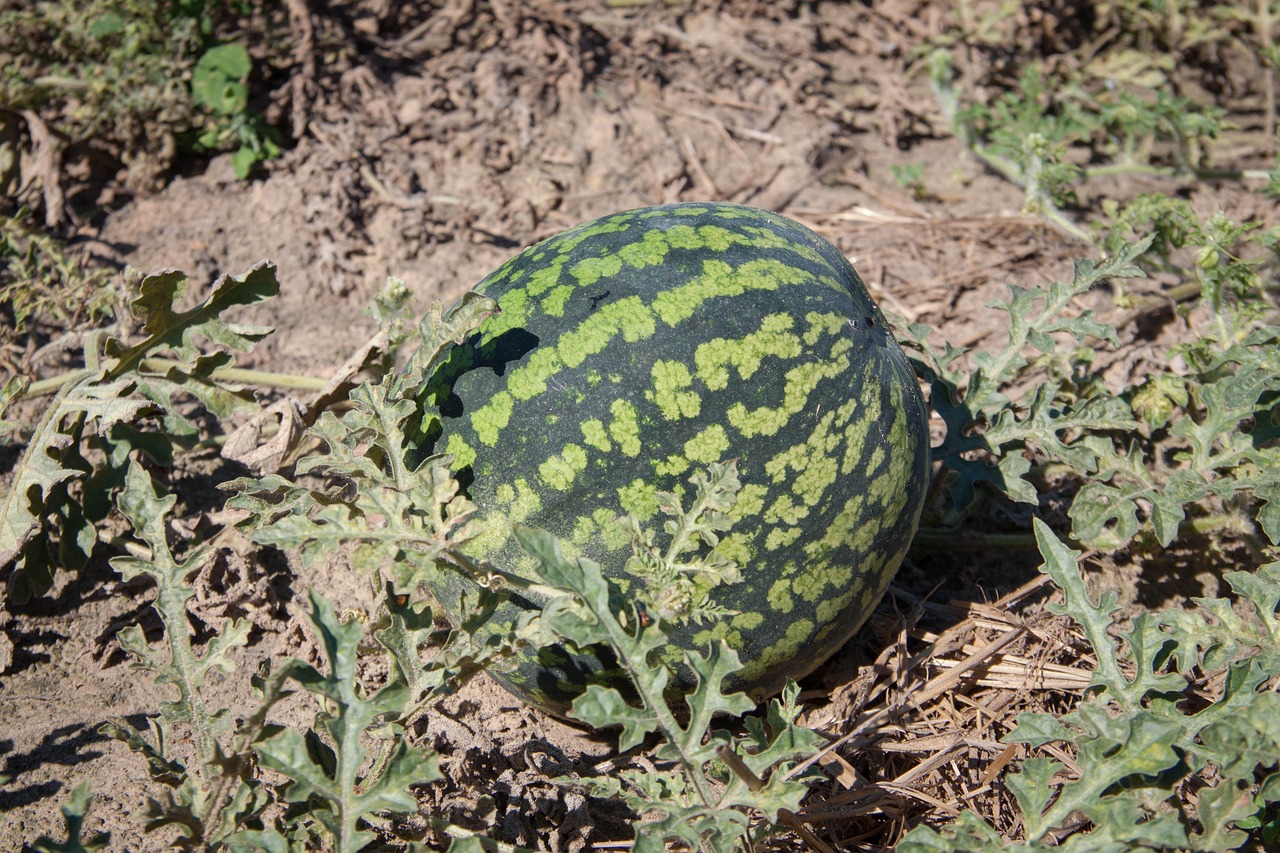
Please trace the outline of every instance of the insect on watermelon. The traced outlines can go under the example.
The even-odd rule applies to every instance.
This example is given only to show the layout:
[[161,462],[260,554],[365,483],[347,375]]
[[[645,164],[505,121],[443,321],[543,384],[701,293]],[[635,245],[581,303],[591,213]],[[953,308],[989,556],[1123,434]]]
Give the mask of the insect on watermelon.
[[[690,474],[735,459],[742,485],[731,513],[733,527],[716,548],[740,567],[743,579],[710,592],[724,618],[672,625],[668,660],[722,638],[737,650],[746,667],[731,686],[762,696],[811,671],[850,638],[875,607],[908,548],[922,508],[929,467],[925,406],[908,363],[856,273],[838,249],[803,225],[763,210],[723,203],[686,203],[645,208],[596,219],[535,245],[505,263],[475,287],[501,307],[470,339],[452,349],[421,395],[442,417],[429,446],[452,455],[459,480],[478,507],[479,536],[469,544],[473,556],[518,574],[532,563],[511,532],[516,523],[545,529],[561,539],[569,556],[588,556],[625,589],[630,538],[616,519],[629,513],[659,530],[658,492],[687,493]],[[589,681],[621,682],[609,654],[576,654],[554,646],[528,652],[513,671],[494,674],[512,693],[560,712]],[[436,593],[446,609],[458,608],[464,580]]]

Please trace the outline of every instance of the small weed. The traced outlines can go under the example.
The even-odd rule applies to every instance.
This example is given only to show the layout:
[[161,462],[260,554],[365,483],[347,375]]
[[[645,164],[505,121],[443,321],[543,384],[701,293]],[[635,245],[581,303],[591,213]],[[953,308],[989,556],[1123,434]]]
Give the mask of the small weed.
[[899,186],[908,191],[918,200],[923,200],[930,197],[930,193],[924,183],[924,163],[911,163],[909,164],[892,164],[891,170],[895,180]]
[[140,183],[148,181],[169,166],[183,138],[200,150],[233,150],[237,174],[243,177],[254,162],[277,156],[279,148],[273,132],[248,107],[249,55],[242,44],[217,44],[216,34],[228,11],[220,4],[205,2],[159,3],[152,0],[93,0],[87,3],[42,3],[0,11],[0,54],[10,58],[0,73],[0,101],[13,111],[32,110],[72,143],[92,139],[112,145]]
[[1111,3],[1090,10],[1094,33],[1080,32],[1081,44],[1067,52],[1022,63],[1009,57],[1008,45],[1028,36],[1018,29],[1018,4],[1000,4],[997,10],[979,14],[970,3],[957,7],[955,22],[922,56],[938,105],[951,130],[986,166],[1025,189],[1025,210],[1041,215],[1058,229],[1083,242],[1093,242],[1089,230],[1076,223],[1072,212],[1093,213],[1081,205],[1080,192],[1085,180],[1127,174],[1175,177],[1190,181],[1205,179],[1267,179],[1263,171],[1215,169],[1211,161],[1212,144],[1228,126],[1224,109],[1189,96],[1185,74],[1213,63],[1193,62],[1193,57],[1224,50],[1245,50],[1257,68],[1266,137],[1275,135],[1275,70],[1272,31],[1276,4],[1259,2],[1244,10],[1221,4],[1179,4]]
[[[90,267],[72,257],[56,239],[32,226],[30,211],[22,210],[11,216],[0,216],[0,301],[7,309],[0,321],[0,345],[8,352],[20,338],[32,334],[48,338],[56,333],[103,326],[124,312],[123,300],[107,271]],[[10,363],[9,367],[14,374],[23,372],[20,364]]]
[[[173,272],[145,277],[139,283],[128,306],[144,337],[132,344],[101,332],[86,337],[83,369],[56,379],[56,394],[36,424],[0,508],[0,564],[16,566],[8,578],[7,599],[22,602],[49,589],[56,568],[82,569],[98,539],[97,526],[111,509],[113,496],[122,489],[131,456],[138,453],[162,464],[171,460],[175,445],[189,445],[199,433],[180,399],[189,394],[219,419],[256,406],[250,391],[221,380],[216,372],[234,364],[233,351],[246,351],[271,329],[230,324],[220,314],[231,306],[251,304],[276,294],[275,268],[264,264],[239,277],[221,277],[205,301],[183,312],[175,309],[187,286],[186,276]],[[24,393],[53,390],[33,384]]]
[[262,119],[249,111],[247,82],[252,68],[252,61],[244,45],[233,43],[209,47],[198,59],[192,72],[191,92],[195,105],[210,111],[213,121],[195,137],[194,148],[201,151],[216,151],[234,148],[231,158],[236,177],[246,179],[254,163],[275,158],[280,152],[277,135],[273,129],[266,126]]

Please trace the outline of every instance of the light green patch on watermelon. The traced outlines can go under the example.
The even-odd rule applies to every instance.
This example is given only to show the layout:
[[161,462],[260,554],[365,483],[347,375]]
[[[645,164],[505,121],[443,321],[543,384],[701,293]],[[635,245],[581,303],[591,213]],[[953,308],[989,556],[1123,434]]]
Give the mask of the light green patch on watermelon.
[[808,408],[808,397],[821,380],[835,377],[845,372],[849,366],[849,358],[845,355],[824,363],[810,362],[798,365],[788,370],[783,381],[784,397],[782,405],[776,408],[762,407],[748,411],[741,402],[734,404],[727,412],[729,423],[747,439],[760,435],[774,435],[798,413]]
[[609,434],[620,447],[621,452],[628,457],[634,457],[638,455],[641,449],[637,411],[631,403],[620,398],[613,401],[610,409],[612,417],[608,428]]
[[[537,297],[548,291],[560,283],[562,270],[567,258],[562,255],[553,260],[547,265],[532,272],[528,282],[523,289],[527,292],[530,297]],[[483,291],[486,287],[476,288]]]
[[797,524],[809,515],[809,508],[801,504],[797,504],[791,494],[785,493],[779,495],[765,511],[764,520],[769,524],[784,524],[793,526]]
[[804,601],[811,604],[818,600],[827,585],[825,576],[828,564],[809,564],[804,572],[791,579],[791,591]]
[[559,491],[566,491],[571,487],[576,476],[587,467],[587,454],[581,446],[571,443],[564,446],[560,454],[550,457],[539,466],[539,474],[546,485]]
[[704,648],[718,641],[723,640],[732,648],[741,648],[743,643],[743,637],[740,630],[735,630],[729,621],[720,621],[713,624],[708,628],[694,634],[693,643],[695,647]]
[[604,508],[597,508],[593,514],[593,518],[599,530],[599,540],[607,551],[616,551],[629,547],[631,543],[630,534],[624,526],[620,524],[617,515]]
[[548,315],[556,317],[563,317],[567,302],[576,289],[569,285],[559,285],[552,289],[548,295],[544,297],[541,303],[542,310]]
[[803,500],[806,505],[810,507],[818,505],[822,500],[828,488],[836,481],[838,473],[835,466],[828,464],[813,464],[795,478],[792,484],[792,491]]
[[659,293],[652,303],[653,310],[664,323],[673,327],[689,317],[707,300],[719,297],[736,297],[750,290],[775,291],[781,286],[798,284],[814,280],[812,273],[774,259],[758,259],[746,262],[735,269],[721,259],[704,260],[701,274],[684,284]]
[[[863,576],[869,578],[876,578],[882,575],[891,558],[896,559],[899,564],[905,553],[895,557],[882,549],[871,553],[863,561],[860,567],[863,572]],[[869,589],[864,591],[864,595],[868,593],[876,594],[876,590]]]
[[562,370],[565,365],[555,348],[543,347],[534,350],[525,364],[511,372],[506,388],[514,398],[521,401],[526,401],[546,391],[548,379]]
[[602,278],[608,278],[617,274],[622,269],[622,259],[615,255],[608,255],[601,257],[584,259],[570,268],[570,274],[577,280],[579,287],[588,287],[593,285]]
[[558,237],[554,237],[545,242],[549,249],[559,254],[557,260],[561,260],[575,249],[583,242],[593,237],[626,231],[630,226],[634,218],[630,215],[621,215],[599,220],[570,231]]
[[704,261],[701,274],[685,284],[659,293],[650,306],[658,318],[671,327],[688,318],[709,298],[716,295],[726,295],[729,290],[733,269],[729,264],[720,260],[710,259]]
[[756,483],[746,483],[741,486],[735,503],[728,513],[729,517],[736,523],[740,522],[747,518],[758,516],[763,510],[765,497],[768,493],[768,488],[762,484]]
[[505,293],[499,300],[500,311],[485,320],[482,329],[486,339],[492,341],[509,330],[523,327],[529,320],[528,292],[526,289],[520,288]]
[[901,390],[898,384],[893,384],[890,391],[890,403],[895,413],[889,435],[889,446],[894,447],[907,447],[909,440],[909,432]]
[[516,480],[513,486],[505,484],[495,495],[500,503],[504,505],[511,520],[516,523],[520,523],[541,511],[542,505],[540,494],[537,490],[533,489],[525,478],[521,477]]
[[781,483],[786,476],[788,468],[798,471],[804,469],[808,464],[809,455],[807,445],[802,442],[785,449],[767,461],[764,467],[772,482]]
[[794,609],[794,601],[791,591],[791,580],[787,578],[779,578],[771,586],[766,599],[773,613],[788,614]]
[[666,420],[670,421],[698,416],[701,409],[701,396],[695,392],[687,390],[692,384],[693,380],[687,367],[682,362],[660,359],[654,363],[651,373],[653,385],[652,390],[646,392],[646,397],[652,400],[657,406]]
[[780,260],[771,258],[763,258],[747,262],[738,267],[736,276],[740,289],[735,293],[728,295],[738,295],[749,290],[763,290],[772,291],[783,285],[789,286],[807,283],[815,280],[814,274],[803,268],[790,265]]
[[815,613],[816,618],[819,624],[825,624],[829,627],[823,629],[824,633],[829,631],[835,618],[846,610],[856,595],[857,588],[848,590],[837,596],[825,599],[818,603]]
[[906,475],[904,471],[893,470],[892,463],[884,470],[869,478],[868,498],[872,505],[882,510],[892,509],[894,505],[900,502],[895,496],[906,479],[898,475]]
[[603,423],[598,419],[589,419],[579,424],[583,437],[584,443],[606,454],[612,451],[612,446]]
[[[801,618],[790,623],[784,636],[775,643],[765,648],[753,663],[752,668],[759,667],[761,671],[777,663],[796,659],[804,646],[811,638],[815,630],[814,622],[807,618]],[[749,676],[749,671],[743,674]]]
[[697,247],[716,252],[722,252],[736,244],[746,244],[750,242],[741,234],[716,225],[704,225],[697,229],[699,243]]
[[666,644],[658,652],[658,660],[662,663],[669,667],[673,667],[681,663],[686,658],[686,651],[682,646],[675,644]]
[[685,457],[678,455],[674,455],[662,460],[656,460],[653,462],[655,474],[664,477],[678,477],[687,471],[692,463]]
[[867,472],[872,472],[878,469],[884,461],[885,457],[885,451],[883,446],[876,445],[867,459],[863,469]]
[[804,335],[804,342],[808,347],[813,347],[823,335],[836,336],[840,335],[844,327],[849,321],[842,315],[830,312],[826,313],[808,312],[805,317],[808,327]]
[[655,209],[640,215],[647,218],[651,217],[671,215],[689,217],[701,216],[710,213],[718,215],[722,214],[720,210],[704,206],[694,206],[690,205],[671,209]]
[[852,563],[844,559],[836,559],[819,564],[811,574],[818,589],[812,598],[806,597],[807,602],[813,603],[823,596],[836,592],[849,589],[854,583],[854,567]]
[[764,615],[758,612],[743,612],[736,615],[731,618],[731,623],[734,628],[748,631],[753,630],[761,626],[764,622]]
[[596,532],[597,528],[593,518],[586,516],[581,516],[576,519],[574,527],[570,535],[570,541],[579,547],[587,544]]
[[660,265],[666,258],[670,245],[664,232],[658,228],[645,232],[642,238],[619,249],[616,254],[620,260],[628,266],[634,269],[642,269],[646,267]]
[[698,230],[688,225],[681,224],[670,227],[665,233],[666,240],[672,248],[686,250],[695,250],[703,248]]
[[874,496],[868,499],[868,505],[873,509],[869,517],[864,516],[860,523],[846,532],[844,544],[858,554],[867,554],[883,527],[879,510],[879,503]]
[[750,535],[745,531],[733,531],[723,538],[717,546],[717,551],[740,566],[750,565],[755,555]]
[[828,262],[818,251],[810,246],[798,243],[791,237],[782,235],[772,229],[763,226],[749,225],[739,226],[742,232],[752,236],[752,245],[763,249],[780,250],[788,251],[798,255],[805,260],[816,265],[828,266]]
[[500,391],[492,396],[485,404],[472,415],[472,426],[478,439],[487,446],[494,446],[500,432],[509,424],[514,406],[512,395],[506,391]]
[[575,328],[563,334],[559,339],[555,348],[566,365],[572,368],[578,367],[589,357],[602,351],[619,332],[625,341],[634,343],[652,336],[656,330],[653,317],[639,297],[632,295],[620,300],[608,303],[593,313]]
[[758,370],[764,358],[794,359],[801,353],[799,336],[791,333],[795,321],[790,314],[780,312],[763,317],[759,330],[736,340],[717,338],[699,345],[694,357],[698,378],[711,390],[722,390],[729,382],[729,367],[735,367],[741,380],[746,381]]
[[[842,438],[841,434],[832,430],[832,425],[843,412],[846,419],[853,406],[846,404],[823,416],[805,441],[793,447],[784,455],[779,454],[796,473],[791,485],[792,492],[801,498],[807,506],[812,507],[820,503],[828,487],[834,483],[838,474],[837,467],[830,463]],[[776,457],[766,464],[766,472],[780,458]]]
[[477,534],[466,543],[466,553],[477,558],[486,558],[503,546],[511,532],[512,520],[508,514],[497,509],[490,509],[479,521],[476,527]]
[[693,461],[708,464],[719,461],[729,447],[729,439],[722,425],[718,424],[711,424],[684,443],[684,452],[686,457]]
[[617,489],[620,505],[624,512],[633,515],[642,522],[647,521],[657,513],[659,504],[657,496],[657,487],[638,477],[630,483]]
[[860,492],[848,498],[827,529],[823,538],[805,543],[804,549],[810,559],[816,559],[830,552],[844,544],[851,530],[867,526],[862,521],[863,509],[867,497]]
[[[867,393],[862,400],[862,408],[857,418],[850,420],[844,430],[846,453],[841,465],[841,474],[849,475],[866,457],[866,449],[871,428],[880,419],[882,403],[880,393]],[[871,389],[877,387],[878,382],[874,371],[868,371],[862,379],[861,387]]]
[[771,551],[786,547],[795,542],[803,532],[801,528],[795,527],[784,528],[779,527],[772,528],[766,538],[765,549]]
[[453,457],[452,466],[455,470],[468,467],[473,464],[476,458],[476,450],[457,433],[451,433],[446,442],[445,452]]

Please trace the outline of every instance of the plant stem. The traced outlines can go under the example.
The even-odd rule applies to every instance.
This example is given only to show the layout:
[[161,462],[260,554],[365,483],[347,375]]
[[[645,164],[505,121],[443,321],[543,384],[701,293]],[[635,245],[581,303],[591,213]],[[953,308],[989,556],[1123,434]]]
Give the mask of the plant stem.
[[[1263,79],[1264,91],[1263,96],[1264,112],[1263,132],[1269,146],[1273,151],[1276,143],[1276,134],[1277,122],[1275,78],[1278,70],[1272,60],[1268,70]],[[1271,27],[1271,0],[1256,0],[1256,11],[1254,25],[1256,35],[1265,57],[1269,48],[1273,49]],[[1271,58],[1276,55],[1272,51]]]
[[[275,373],[242,368],[229,367],[216,369],[210,374],[214,380],[265,387],[284,388],[302,390],[322,390],[328,383],[328,379],[293,374]],[[31,383],[23,398],[31,398],[55,393],[63,386],[79,378],[84,370],[74,370]],[[159,372],[177,366],[178,362],[167,359],[147,358],[140,363],[139,368]]]
[[988,550],[1035,550],[1038,546],[1034,536],[1031,532],[1007,533],[987,533],[979,531],[959,531],[940,528],[920,528],[912,541],[912,546],[936,550],[983,551]]
[[56,88],[79,92],[91,90],[91,83],[78,78],[56,75],[43,75],[36,78],[31,82],[37,87]]
[[[970,551],[977,552],[992,550],[1035,550],[1038,546],[1034,534],[1029,532],[997,533],[940,528],[920,528],[912,541],[912,546],[932,550]],[[1247,536],[1251,533],[1248,522],[1236,513],[1188,518],[1178,525],[1178,537],[1225,531]]]
[[[703,804],[709,808],[714,807],[716,801],[699,764],[687,751],[680,735],[682,728],[669,708],[661,691],[653,693],[643,679],[633,679],[634,686],[648,710],[653,714],[669,743],[678,751],[688,779],[692,782]],[[642,672],[648,665],[646,661],[633,659],[630,653],[632,640],[612,613],[597,613],[596,618],[610,636],[612,646],[622,660],[624,667],[631,672]]]
[[1085,178],[1124,176],[1180,177],[1189,175],[1199,180],[1268,180],[1268,171],[1260,169],[1246,169],[1242,170],[1224,169],[1193,169],[1189,170],[1173,166],[1160,166],[1145,164],[1119,162],[1084,168]]
[[1094,241],[1090,235],[1076,224],[1044,195],[1038,196],[1039,214],[1060,231],[1088,245],[1093,245]]

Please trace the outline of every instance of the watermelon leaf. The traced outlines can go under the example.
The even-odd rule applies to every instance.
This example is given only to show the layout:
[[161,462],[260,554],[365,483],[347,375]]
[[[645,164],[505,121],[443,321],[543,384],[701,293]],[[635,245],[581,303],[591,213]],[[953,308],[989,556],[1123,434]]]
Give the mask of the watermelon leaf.
[[110,841],[110,833],[95,833],[87,838],[82,838],[86,817],[93,798],[88,781],[77,786],[70,794],[66,803],[60,806],[66,832],[66,840],[59,842],[43,835],[33,841],[33,849],[39,853],[83,853],[106,848]]
[[467,291],[446,310],[439,301],[435,302],[421,320],[418,331],[423,342],[411,358],[403,373],[403,383],[405,387],[417,389],[424,386],[441,357],[452,344],[459,344],[487,318],[499,311],[496,301],[473,291]]
[[[196,424],[175,400],[175,395],[191,395],[218,419],[255,405],[252,394],[216,375],[234,362],[232,351],[246,352],[271,329],[233,324],[221,317],[231,307],[252,305],[274,296],[278,290],[274,265],[262,262],[241,276],[220,276],[205,301],[183,312],[176,307],[187,288],[187,278],[176,270],[142,278],[130,307],[145,336],[132,344],[99,332],[87,336],[84,369],[67,377],[32,432],[25,453],[14,472],[13,484],[0,502],[0,566],[14,562],[15,568],[9,579],[7,597],[20,603],[49,589],[56,566],[82,564],[98,538],[87,521],[100,521],[106,512],[94,512],[86,505],[90,499],[109,506],[111,495],[123,487],[125,466],[134,437],[151,458],[170,457],[172,445],[189,441],[197,432]],[[68,506],[67,487],[77,481],[98,487],[84,488],[86,507],[73,509]],[[84,443],[105,441],[111,447],[101,460],[90,463],[82,451]],[[158,413],[164,429],[145,435],[132,427],[140,418]],[[19,388],[10,384],[5,391],[6,402],[17,397]]]
[[659,510],[669,517],[663,528],[669,540],[663,548],[658,545],[653,531],[645,527],[632,515],[621,520],[632,540],[632,554],[626,564],[626,571],[643,582],[637,594],[650,611],[662,620],[681,624],[689,622],[701,623],[736,615],[732,611],[713,605],[709,593],[720,584],[737,582],[742,577],[736,563],[716,550],[722,534],[728,531],[732,523],[728,514],[735,505],[740,487],[736,460],[725,463],[712,463],[706,472],[699,470],[688,480],[695,489],[690,509],[684,510],[679,496],[670,492],[657,492],[656,499]]
[[[1078,260],[1072,281],[1033,289],[1010,286],[1010,300],[989,306],[1009,315],[1008,339],[999,348],[972,355],[973,372],[966,373],[956,365],[965,352],[949,345],[940,353],[926,340],[931,330],[924,325],[904,326],[906,343],[919,353],[912,359],[919,374],[932,385],[931,404],[947,426],[945,439],[932,453],[949,471],[948,481],[953,507],[947,523],[955,523],[976,504],[982,483],[1019,502],[1036,503],[1036,489],[1029,480],[1030,464],[1017,458],[1032,450],[1091,474],[1112,461],[1112,444],[1091,439],[1138,428],[1128,403],[1092,382],[1080,383],[1079,376],[1088,376],[1086,356],[1053,345],[1054,336],[1065,336],[1081,344],[1097,340],[1116,344],[1116,329],[1097,320],[1090,311],[1067,314],[1073,300],[1106,280],[1145,275],[1135,263],[1151,243],[1151,239],[1128,244],[1102,262]],[[1014,400],[1004,392],[1033,368],[1048,367],[1050,379],[1032,383],[1023,398]],[[1032,361],[1029,349],[1042,354]]]
[[399,719],[410,694],[405,683],[396,679],[366,698],[357,671],[358,648],[365,631],[359,620],[340,622],[330,601],[311,590],[311,623],[324,651],[329,672],[323,672],[305,664],[295,665],[291,676],[310,692],[329,700],[316,715],[316,728],[328,734],[333,748],[326,760],[317,760],[317,750],[309,746],[301,732],[284,728],[254,746],[265,766],[291,777],[285,800],[308,803],[308,811],[332,833],[338,852],[355,853],[377,837],[359,826],[363,816],[380,810],[412,812],[417,804],[408,787],[442,779],[436,756],[411,747],[402,736],[381,745],[382,754],[373,771],[361,775],[367,756],[362,736],[381,721]]
[[[673,839],[708,850],[734,850],[748,828],[747,813],[756,809],[776,824],[780,811],[797,809],[808,784],[786,777],[792,762],[817,752],[819,736],[795,724],[798,689],[793,683],[770,706],[766,719],[748,718],[745,737],[711,727],[717,714],[741,715],[756,706],[744,693],[722,693],[723,679],[741,668],[737,653],[722,640],[712,644],[706,654],[686,648],[682,662],[694,673],[695,687],[682,699],[687,711],[677,716],[669,705],[670,668],[654,653],[668,643],[664,620],[655,620],[632,599],[623,596],[595,562],[585,558],[567,559],[555,537],[536,529],[516,527],[519,542],[539,563],[534,571],[540,584],[561,591],[543,610],[540,626],[548,641],[567,641],[581,648],[604,641],[612,648],[641,702],[631,705],[616,688],[590,684],[572,704],[570,715],[596,728],[620,727],[619,748],[624,751],[639,745],[654,732],[663,737],[656,756],[672,763],[673,770],[621,775],[620,779],[562,779],[564,783],[582,787],[597,796],[620,796],[635,812],[653,818],[637,825],[634,849],[660,851]],[[709,476],[695,479],[694,519],[728,509],[738,481],[729,466],[714,467]],[[669,532],[690,534],[698,529],[713,537],[729,527],[715,518],[710,525],[687,519],[670,524]],[[648,547],[653,536],[637,536],[637,548]],[[631,528],[638,531],[640,524],[631,518]]]

